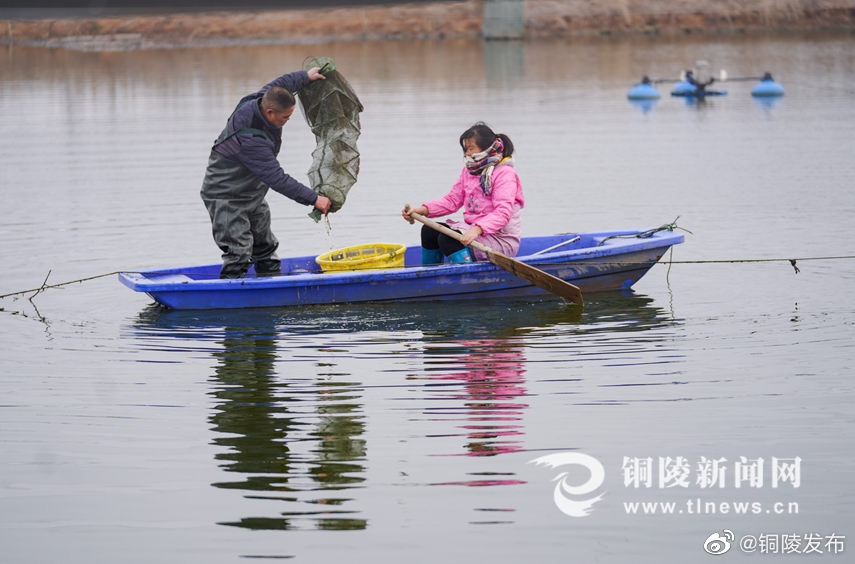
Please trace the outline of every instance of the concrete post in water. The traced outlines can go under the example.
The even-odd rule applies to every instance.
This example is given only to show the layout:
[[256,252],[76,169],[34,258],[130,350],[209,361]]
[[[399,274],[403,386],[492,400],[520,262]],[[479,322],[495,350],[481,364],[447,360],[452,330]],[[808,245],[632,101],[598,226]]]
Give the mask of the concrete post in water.
[[484,39],[519,39],[523,37],[525,28],[523,0],[484,0],[482,35]]

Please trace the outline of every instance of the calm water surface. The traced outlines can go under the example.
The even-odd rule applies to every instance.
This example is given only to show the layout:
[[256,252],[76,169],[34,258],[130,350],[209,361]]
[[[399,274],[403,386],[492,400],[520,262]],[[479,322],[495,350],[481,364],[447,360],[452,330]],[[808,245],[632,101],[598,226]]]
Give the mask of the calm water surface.
[[[629,562],[700,562],[705,539],[728,528],[737,537],[728,559],[776,558],[739,551],[738,540],[747,535],[820,535],[823,554],[786,556],[846,561],[829,552],[829,535],[855,535],[853,474],[855,333],[855,260],[799,261],[799,275],[785,262],[658,265],[628,294],[590,295],[583,312],[551,300],[343,306],[242,311],[180,312],[159,309],[109,276],[26,298],[0,299],[0,542],[4,562],[224,562],[286,558],[304,562]],[[210,144],[238,98],[314,54],[332,55],[364,102],[361,177],[328,233],[305,216],[307,210],[275,194],[269,198],[282,254],[310,254],[376,240],[415,243],[418,230],[398,218],[399,208],[443,194],[459,172],[458,134],[475,120],[484,120],[512,137],[526,193],[525,234],[650,227],[673,221],[692,232],[672,256],[677,262],[855,255],[855,40],[851,35],[483,44],[479,41],[394,42],[107,53],[11,48],[0,55],[0,193],[3,199],[0,294],[65,281],[116,271],[217,262],[218,254],[198,192]],[[769,69],[788,92],[769,104],[750,98],[751,81],[725,84],[730,94],[699,104],[667,96],[647,108],[629,104],[624,94],[642,75],[669,78],[700,58],[733,76],[755,76]],[[583,452],[601,461],[606,477],[589,517],[568,517],[552,501],[557,478],[577,487],[589,476],[580,466],[549,467],[529,463],[538,456]],[[291,120],[280,159],[286,170],[305,181],[314,141],[303,120]],[[629,502],[675,503],[673,514],[633,515]],[[699,463],[719,458],[724,482],[705,483]]]

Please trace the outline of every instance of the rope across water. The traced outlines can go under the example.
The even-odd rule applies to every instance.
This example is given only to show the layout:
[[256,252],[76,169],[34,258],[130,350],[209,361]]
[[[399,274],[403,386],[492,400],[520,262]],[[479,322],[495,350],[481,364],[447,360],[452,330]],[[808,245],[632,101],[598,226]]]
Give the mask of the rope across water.
[[[834,256],[820,256],[789,258],[748,258],[701,260],[668,260],[658,264],[665,264],[669,266],[677,264],[729,264],[779,262],[789,262],[796,274],[801,271],[796,264],[800,261],[844,260],[855,259],[855,255],[836,255]],[[47,281],[51,273],[50,270],[40,287],[23,290],[0,295],[0,299],[34,292],[30,299],[47,289],[60,287],[114,275],[124,272],[136,272],[134,271],[115,271],[74,280],[48,285]],[[642,232],[610,236],[603,239],[597,246],[603,245],[608,240],[616,238],[649,238],[661,231],[673,231],[677,229],[693,234],[692,232],[677,225],[678,216],[674,221]],[[638,265],[648,266],[650,262],[602,261],[585,261],[585,265],[614,265],[629,266]],[[673,246],[671,252],[673,256]]]
[[74,280],[53,284],[46,284],[51,272],[49,271],[44,281],[40,287],[0,295],[0,299],[33,292],[35,293],[30,299],[39,293],[47,289],[60,287],[72,284],[115,275],[125,272],[135,272],[125,270],[123,271],[115,271]]
[[[817,261],[848,260],[855,259],[855,255],[837,255],[835,256],[816,256],[789,258],[746,258],[702,260],[670,260],[655,263],[667,265],[688,264],[726,264],[755,263],[788,262],[794,269],[796,273],[801,272],[796,263],[807,261]],[[35,292],[34,296],[46,290],[120,274],[136,271],[121,270],[91,276],[74,280],[51,284],[46,284],[50,271],[41,286],[0,295],[0,299]],[[593,261],[584,263],[588,265],[621,265],[625,266],[642,265],[649,265],[649,262],[603,261]]]

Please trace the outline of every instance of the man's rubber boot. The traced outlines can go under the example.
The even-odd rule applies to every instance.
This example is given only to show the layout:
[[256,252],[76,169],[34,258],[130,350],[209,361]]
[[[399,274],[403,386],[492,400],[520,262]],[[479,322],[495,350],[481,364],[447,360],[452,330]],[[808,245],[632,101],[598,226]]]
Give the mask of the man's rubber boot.
[[452,254],[447,256],[448,263],[455,264],[471,263],[475,261],[474,260],[471,250],[468,248],[464,248]]
[[421,248],[421,264],[426,266],[429,265],[435,265],[443,263],[443,256],[442,252],[438,249],[429,249]]
[[249,268],[249,263],[227,263],[229,264],[224,264],[221,270],[219,278],[224,279],[236,279],[243,278],[246,274]]
[[256,277],[262,277],[277,276],[281,274],[281,264],[279,259],[264,259],[262,260],[256,261],[255,265]]

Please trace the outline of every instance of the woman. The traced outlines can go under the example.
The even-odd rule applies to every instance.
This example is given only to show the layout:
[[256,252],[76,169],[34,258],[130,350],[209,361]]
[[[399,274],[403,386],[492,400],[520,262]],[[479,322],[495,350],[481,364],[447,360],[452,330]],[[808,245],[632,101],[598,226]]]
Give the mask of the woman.
[[443,224],[463,234],[460,242],[427,226],[422,226],[422,264],[437,264],[443,262],[443,256],[449,263],[464,263],[486,258],[482,252],[467,247],[475,240],[508,256],[515,256],[519,248],[521,228],[520,213],[525,203],[519,177],[513,166],[513,144],[507,135],[494,133],[492,129],[482,122],[478,122],[462,133],[459,142],[464,154],[465,165],[457,181],[444,197],[402,211],[403,218],[413,224],[412,212],[428,217],[443,217],[464,208],[463,223],[449,219]]

